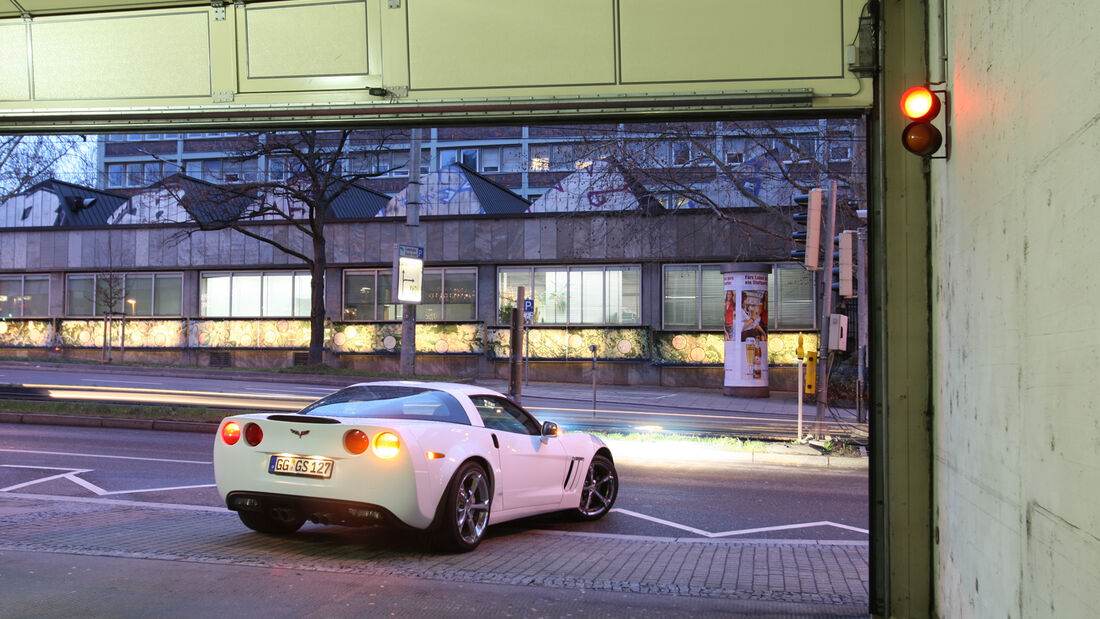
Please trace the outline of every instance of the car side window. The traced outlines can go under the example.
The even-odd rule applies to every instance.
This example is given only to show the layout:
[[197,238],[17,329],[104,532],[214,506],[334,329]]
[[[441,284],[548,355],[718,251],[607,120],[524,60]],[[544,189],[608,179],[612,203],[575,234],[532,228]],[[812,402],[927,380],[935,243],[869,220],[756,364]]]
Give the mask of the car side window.
[[541,435],[541,427],[530,415],[509,401],[500,398],[489,396],[472,396],[471,399],[477,409],[485,427],[490,429],[530,435]]

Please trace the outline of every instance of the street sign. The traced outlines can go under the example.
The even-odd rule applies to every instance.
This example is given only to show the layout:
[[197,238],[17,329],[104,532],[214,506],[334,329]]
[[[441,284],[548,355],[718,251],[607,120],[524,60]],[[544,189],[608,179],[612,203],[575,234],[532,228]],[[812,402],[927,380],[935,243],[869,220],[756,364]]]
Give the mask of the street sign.
[[534,300],[530,298],[525,298],[524,303],[523,312],[525,321],[529,322],[533,321],[534,313]]
[[418,259],[419,260],[424,260],[425,253],[423,247],[398,244],[398,257]]
[[422,281],[424,248],[415,246],[399,244],[395,246],[393,286],[393,298],[400,303],[420,303],[422,296]]

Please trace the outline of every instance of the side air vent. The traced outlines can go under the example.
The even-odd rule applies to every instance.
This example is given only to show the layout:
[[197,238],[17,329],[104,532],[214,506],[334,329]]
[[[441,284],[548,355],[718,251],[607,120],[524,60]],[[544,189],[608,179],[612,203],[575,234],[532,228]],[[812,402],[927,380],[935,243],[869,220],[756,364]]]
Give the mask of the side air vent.
[[209,367],[214,368],[226,368],[231,367],[231,359],[229,351],[211,351],[209,354]]
[[300,367],[309,365],[309,352],[304,352],[296,351],[292,353],[292,365],[296,367]]
[[298,423],[329,424],[341,424],[339,420],[335,419],[305,415],[272,414],[267,417],[268,420]]

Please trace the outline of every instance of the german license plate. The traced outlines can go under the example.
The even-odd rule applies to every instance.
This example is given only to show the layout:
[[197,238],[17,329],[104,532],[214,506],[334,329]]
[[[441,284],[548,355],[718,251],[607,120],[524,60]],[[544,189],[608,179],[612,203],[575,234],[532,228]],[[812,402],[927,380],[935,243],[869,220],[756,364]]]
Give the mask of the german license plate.
[[333,460],[324,458],[294,456],[272,455],[269,462],[269,473],[273,474],[321,478],[331,478],[334,464]]

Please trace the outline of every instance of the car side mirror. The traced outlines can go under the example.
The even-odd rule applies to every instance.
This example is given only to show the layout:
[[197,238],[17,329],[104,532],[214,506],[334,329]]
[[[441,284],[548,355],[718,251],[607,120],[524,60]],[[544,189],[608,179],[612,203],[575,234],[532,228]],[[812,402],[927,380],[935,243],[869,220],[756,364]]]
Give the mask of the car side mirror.
[[542,437],[553,437],[558,436],[562,433],[559,427],[556,423],[549,421],[545,421],[542,426]]

